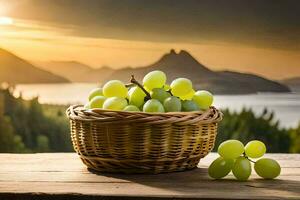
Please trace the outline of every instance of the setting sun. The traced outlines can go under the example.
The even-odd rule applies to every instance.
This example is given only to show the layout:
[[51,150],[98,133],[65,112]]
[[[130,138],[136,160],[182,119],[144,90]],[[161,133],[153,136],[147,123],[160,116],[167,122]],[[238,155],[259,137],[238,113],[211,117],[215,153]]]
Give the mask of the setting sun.
[[15,22],[14,21],[12,18],[8,17],[0,17],[0,25],[11,25]]

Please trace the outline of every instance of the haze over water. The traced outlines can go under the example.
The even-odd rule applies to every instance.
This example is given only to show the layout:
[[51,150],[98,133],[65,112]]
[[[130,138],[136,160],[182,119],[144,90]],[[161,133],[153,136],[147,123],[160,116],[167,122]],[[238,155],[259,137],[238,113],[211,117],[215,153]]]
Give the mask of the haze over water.
[[[260,94],[238,95],[215,95],[214,105],[218,108],[228,108],[234,111],[241,111],[243,107],[250,108],[257,114],[259,114],[266,108],[271,111],[274,111],[276,120],[277,118],[280,122],[280,126],[285,127],[296,127],[300,121],[300,93],[262,93]],[[97,86],[96,84],[84,83],[72,83],[70,84],[31,84],[17,85],[16,88],[15,95],[18,95],[21,91],[23,98],[28,99],[38,96],[40,103],[63,104],[85,104],[89,91]]]

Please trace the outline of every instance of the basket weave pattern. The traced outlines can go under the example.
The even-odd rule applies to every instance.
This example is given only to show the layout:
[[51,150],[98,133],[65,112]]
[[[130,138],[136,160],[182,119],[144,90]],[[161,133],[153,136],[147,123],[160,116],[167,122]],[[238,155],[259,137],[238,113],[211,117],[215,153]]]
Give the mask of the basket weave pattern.
[[217,132],[217,124],[222,118],[222,113],[213,107],[204,112],[153,113],[115,111],[98,109],[88,110],[84,110],[82,106],[75,105],[68,108],[67,113],[70,120],[71,133],[71,137],[74,148],[84,163],[88,167],[98,171],[111,172],[134,173],[157,173],[179,171],[195,168],[201,158],[207,155],[213,148]]

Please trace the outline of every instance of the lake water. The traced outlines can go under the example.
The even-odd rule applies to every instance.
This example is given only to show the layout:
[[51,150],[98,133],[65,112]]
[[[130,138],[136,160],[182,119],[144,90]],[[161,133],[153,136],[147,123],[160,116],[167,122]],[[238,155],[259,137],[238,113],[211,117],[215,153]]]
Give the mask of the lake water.
[[[239,95],[215,95],[214,105],[218,108],[228,108],[231,110],[240,111],[243,107],[252,108],[257,114],[261,113],[264,108],[274,111],[276,118],[279,119],[281,126],[286,127],[295,127],[300,122],[300,93],[289,94],[283,93],[263,93],[261,94]],[[70,84],[31,84],[17,85],[15,95],[17,95],[21,92],[24,99],[29,99],[38,95],[40,103],[61,104],[84,104],[90,90],[97,86],[96,84],[82,83],[72,83]]]

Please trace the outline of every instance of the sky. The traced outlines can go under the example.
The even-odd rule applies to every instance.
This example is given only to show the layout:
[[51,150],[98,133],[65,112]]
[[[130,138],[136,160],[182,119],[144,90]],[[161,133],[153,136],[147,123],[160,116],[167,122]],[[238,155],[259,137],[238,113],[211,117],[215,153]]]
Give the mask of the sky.
[[65,61],[74,60],[96,67],[107,66],[118,68],[130,66],[134,67],[143,66],[153,63],[172,48],[178,50],[183,49],[187,50],[203,64],[214,70],[233,70],[258,74],[269,78],[280,79],[300,75],[300,0],[187,0],[183,1],[165,0],[124,0],[120,1],[104,0],[0,0],[0,47],[11,51],[24,58],[34,62],[57,60]]

